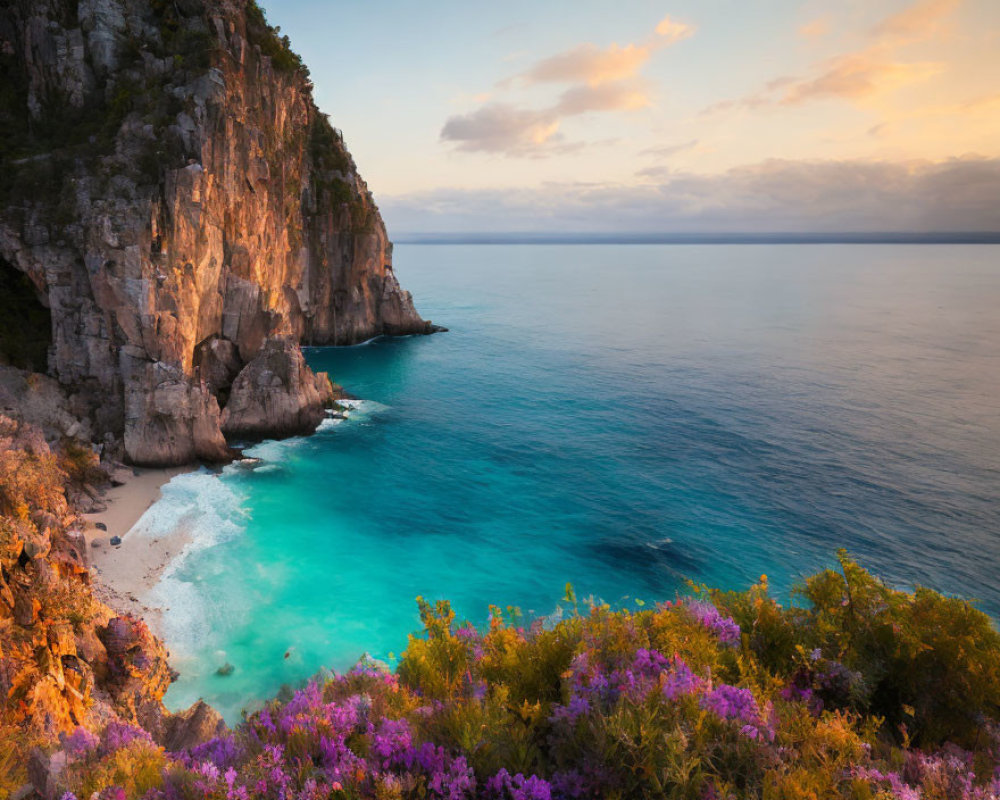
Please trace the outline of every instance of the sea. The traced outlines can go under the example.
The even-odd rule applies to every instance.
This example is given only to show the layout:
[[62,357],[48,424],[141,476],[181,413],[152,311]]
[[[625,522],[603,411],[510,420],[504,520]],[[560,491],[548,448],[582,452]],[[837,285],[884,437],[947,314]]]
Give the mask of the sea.
[[393,664],[419,626],[416,597],[450,600],[459,618],[485,625],[491,604],[529,619],[567,614],[566,591],[620,608],[648,607],[700,584],[743,590],[765,575],[783,603],[804,576],[834,565],[839,547],[900,589],[921,585],[978,602],[980,609],[1000,619],[1000,247],[985,245],[827,244],[476,244],[409,244],[396,248],[395,269],[423,316],[450,329],[434,336],[381,339],[352,347],[308,349],[311,367],[329,373],[353,398],[347,419],[330,419],[311,437],[257,443],[245,451],[254,461],[177,476],[130,535],[155,537],[182,525],[193,537],[146,600],[163,607],[162,628],[180,677],[166,696],[174,710],[204,697],[232,723],[286,686],[296,686],[325,668],[343,672],[365,656]]

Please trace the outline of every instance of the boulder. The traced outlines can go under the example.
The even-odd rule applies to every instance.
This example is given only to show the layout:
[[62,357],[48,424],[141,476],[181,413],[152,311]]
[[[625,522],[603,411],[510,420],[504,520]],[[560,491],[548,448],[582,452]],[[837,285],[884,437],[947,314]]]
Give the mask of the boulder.
[[309,368],[299,346],[288,339],[272,339],[267,342],[257,356],[241,370],[233,384],[228,404],[222,413],[222,428],[227,436],[254,438],[272,436],[287,436],[312,433],[325,417],[325,410],[334,399],[333,387],[328,377],[323,373],[317,375]]
[[27,767],[29,780],[37,793],[43,800],[57,800],[68,788],[65,774],[68,763],[68,758],[66,752],[58,751],[49,756],[39,748],[34,748],[30,754]]
[[223,734],[226,730],[226,726],[220,714],[200,700],[185,711],[170,715],[165,721],[162,745],[169,751],[175,752],[191,748]]

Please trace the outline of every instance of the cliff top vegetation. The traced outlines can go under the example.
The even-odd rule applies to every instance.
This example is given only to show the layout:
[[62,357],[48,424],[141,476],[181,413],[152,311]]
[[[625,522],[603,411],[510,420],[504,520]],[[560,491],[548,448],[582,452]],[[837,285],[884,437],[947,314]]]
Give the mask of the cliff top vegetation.
[[183,752],[166,752],[139,729],[111,726],[99,736],[81,729],[62,740],[70,759],[66,782],[77,797],[124,798],[483,798],[529,800],[552,798],[853,798],[857,800],[981,799],[999,796],[997,711],[1000,707],[1000,638],[985,615],[964,602],[923,589],[910,593],[891,589],[842,553],[839,571],[823,571],[802,582],[797,605],[783,606],[770,594],[766,578],[745,592],[698,590],[693,595],[635,612],[615,611],[597,602],[578,603],[568,588],[569,613],[560,621],[536,620],[526,627],[516,611],[494,608],[488,631],[457,623],[449,603],[418,601],[425,631],[412,637],[395,673],[365,661],[346,675],[321,678],[272,702],[230,733]]

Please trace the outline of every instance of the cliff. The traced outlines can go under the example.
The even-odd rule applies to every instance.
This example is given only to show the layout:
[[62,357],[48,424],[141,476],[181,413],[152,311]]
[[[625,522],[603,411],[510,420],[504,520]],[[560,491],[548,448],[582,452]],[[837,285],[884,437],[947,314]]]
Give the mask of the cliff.
[[146,465],[180,464],[198,458],[221,461],[229,456],[224,434],[259,436],[306,432],[316,427],[333,392],[329,381],[308,371],[298,344],[351,344],[374,336],[432,332],[393,275],[390,244],[381,216],[341,137],[313,103],[308,72],[251,1],[241,0],[13,0],[0,6],[0,305],[0,361],[51,374],[70,395],[71,408],[108,447],[109,453]]
[[[173,677],[165,650],[140,619],[118,615],[93,597],[82,518],[67,497],[80,491],[81,486],[106,480],[91,448],[67,438],[54,450],[48,445],[41,427],[0,414],[0,742],[0,796],[9,796],[29,775],[43,795],[56,795],[54,781],[61,762],[31,748],[51,746],[58,736],[78,728],[104,729],[109,725],[138,725],[166,744],[190,745],[221,728],[221,718],[198,705],[182,715],[169,716],[160,702]],[[197,715],[199,726],[190,724]]]

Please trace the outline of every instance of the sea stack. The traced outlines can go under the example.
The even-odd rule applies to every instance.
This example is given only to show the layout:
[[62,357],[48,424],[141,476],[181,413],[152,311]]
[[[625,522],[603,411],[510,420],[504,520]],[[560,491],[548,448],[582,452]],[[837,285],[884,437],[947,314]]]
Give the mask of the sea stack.
[[[251,0],[14,0],[0,7],[0,273],[4,287],[0,316],[17,314],[22,341],[6,331],[0,361],[53,375],[69,395],[72,408],[113,453],[140,465],[171,465],[230,457],[223,430],[275,435],[315,427],[331,394],[330,382],[312,375],[299,353],[299,344],[351,344],[374,336],[431,332],[392,271],[392,249],[382,218],[339,133],[313,103],[309,73]],[[272,406],[283,411],[272,421],[265,411]]]

